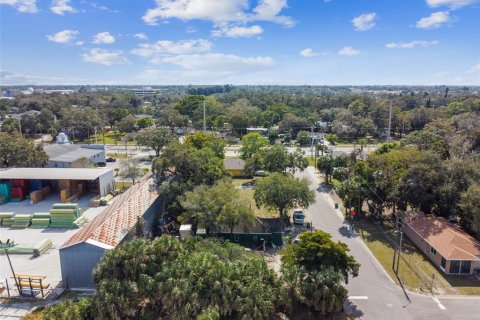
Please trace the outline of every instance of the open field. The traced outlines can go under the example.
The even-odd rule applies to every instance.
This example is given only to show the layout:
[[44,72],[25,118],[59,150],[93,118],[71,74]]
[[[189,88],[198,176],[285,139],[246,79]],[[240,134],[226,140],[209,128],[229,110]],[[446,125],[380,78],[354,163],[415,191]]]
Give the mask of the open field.
[[250,202],[251,207],[254,212],[255,216],[260,217],[277,217],[278,215],[276,211],[270,210],[264,207],[257,208],[254,198],[253,199],[254,193],[254,189],[249,188],[249,189],[242,188],[242,185],[249,184],[257,179],[262,179],[260,178],[255,178],[253,179],[233,179],[233,182],[235,186],[239,188],[241,195]]
[[[125,143],[120,139],[125,136],[125,133],[118,133],[117,135],[117,139],[116,141],[114,132],[109,131],[111,132],[107,132],[103,135],[102,133],[98,133],[97,135],[92,135],[89,140],[88,138],[83,141],[84,143],[113,144],[123,145]],[[136,145],[136,141],[132,139],[128,139],[127,141],[127,145]]]
[[405,236],[402,247],[402,258],[399,266],[399,278],[395,273],[392,268],[394,250],[395,236],[392,229],[387,226],[383,228],[366,219],[355,222],[355,227],[365,243],[393,280],[398,283],[400,278],[406,288],[412,291],[428,291],[431,285],[432,275],[434,275],[433,290],[434,294],[451,294],[480,295],[480,280],[472,276],[450,276],[444,274]]

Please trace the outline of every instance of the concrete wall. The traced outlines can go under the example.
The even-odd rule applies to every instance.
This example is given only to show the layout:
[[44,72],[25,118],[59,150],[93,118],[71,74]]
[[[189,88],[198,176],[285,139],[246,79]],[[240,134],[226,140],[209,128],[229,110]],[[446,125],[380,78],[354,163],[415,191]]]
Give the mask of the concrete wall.
[[[436,251],[436,255],[431,252],[431,246],[417,233],[407,224],[403,222],[402,230],[404,233],[432,262],[440,268],[441,268],[441,263],[442,257],[440,253]],[[447,261],[446,269],[448,272],[448,259]]]
[[110,170],[98,178],[99,186],[99,191],[101,196],[105,196],[106,195],[110,192],[115,190],[115,182],[113,172],[113,170]]
[[70,289],[93,289],[94,287],[92,273],[95,268],[105,253],[106,249],[86,243],[80,243],[66,248],[62,248],[59,250],[60,256],[62,279],[65,286]]

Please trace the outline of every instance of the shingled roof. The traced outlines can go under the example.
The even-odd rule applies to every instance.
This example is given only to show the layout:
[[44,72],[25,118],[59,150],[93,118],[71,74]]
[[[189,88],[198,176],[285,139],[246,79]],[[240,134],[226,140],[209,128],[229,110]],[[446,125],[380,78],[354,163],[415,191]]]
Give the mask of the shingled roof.
[[76,233],[66,242],[62,245],[61,249],[80,243],[86,242],[109,249],[116,247],[127,234],[130,229],[136,224],[137,218],[143,215],[158,197],[158,193],[153,179],[151,173],[145,176],[136,184],[122,194],[108,207]]

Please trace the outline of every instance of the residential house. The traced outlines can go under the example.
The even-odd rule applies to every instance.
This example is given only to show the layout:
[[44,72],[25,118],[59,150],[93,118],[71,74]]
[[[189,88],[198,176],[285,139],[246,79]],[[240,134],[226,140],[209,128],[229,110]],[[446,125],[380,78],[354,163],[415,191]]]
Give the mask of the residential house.
[[239,177],[244,176],[246,175],[244,171],[245,167],[245,161],[239,158],[226,158],[228,159],[224,159],[224,166],[227,172],[233,177]]
[[475,270],[480,269],[480,242],[467,234],[457,226],[440,217],[427,216],[411,214],[406,214],[401,220],[402,230],[428,258],[446,274],[459,275],[468,275],[473,274]]

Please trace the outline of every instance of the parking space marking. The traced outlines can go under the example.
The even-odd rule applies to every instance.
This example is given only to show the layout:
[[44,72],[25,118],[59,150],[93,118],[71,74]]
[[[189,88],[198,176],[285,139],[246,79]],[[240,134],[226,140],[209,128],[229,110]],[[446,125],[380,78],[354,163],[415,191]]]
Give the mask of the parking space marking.
[[348,299],[351,300],[368,300],[368,296],[349,296]]
[[441,310],[446,310],[446,308],[439,300],[439,299],[434,296],[432,298],[433,300]]

